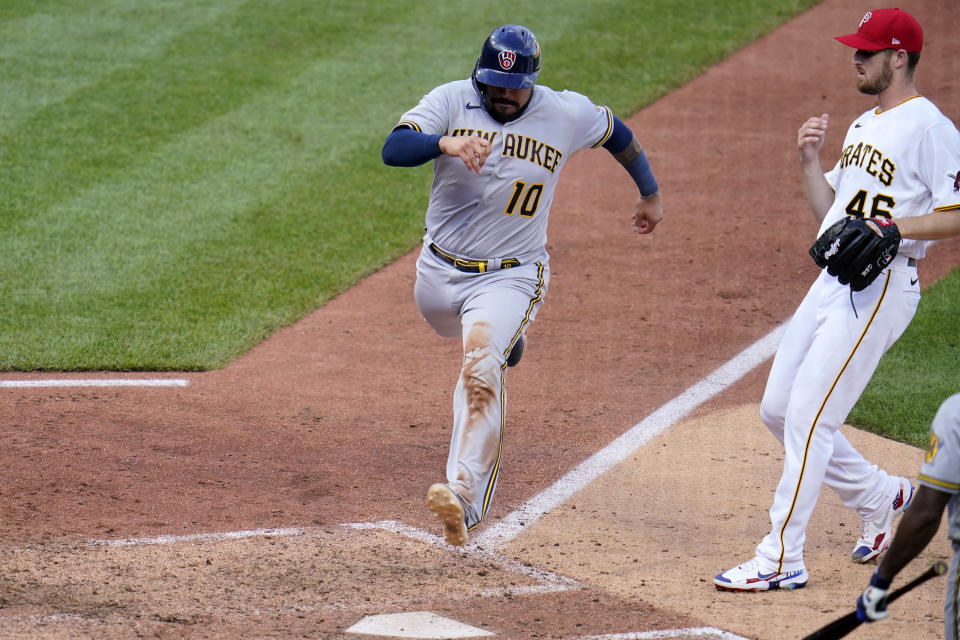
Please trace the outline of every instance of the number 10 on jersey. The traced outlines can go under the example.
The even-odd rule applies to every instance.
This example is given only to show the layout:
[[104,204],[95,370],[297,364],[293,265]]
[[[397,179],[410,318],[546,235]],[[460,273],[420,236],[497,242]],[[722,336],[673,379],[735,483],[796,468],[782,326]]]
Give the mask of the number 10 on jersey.
[[512,215],[516,211],[519,203],[519,215],[523,217],[532,217],[536,212],[543,189],[543,184],[533,184],[528,187],[525,182],[517,180],[514,185],[513,193],[505,210],[505,215]]

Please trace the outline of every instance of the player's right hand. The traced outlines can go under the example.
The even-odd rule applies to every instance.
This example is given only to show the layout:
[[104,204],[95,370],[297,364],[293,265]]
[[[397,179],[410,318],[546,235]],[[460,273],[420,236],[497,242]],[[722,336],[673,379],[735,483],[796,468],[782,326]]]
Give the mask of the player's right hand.
[[443,136],[439,142],[440,150],[448,156],[460,158],[468,170],[479,174],[491,150],[490,141],[477,136]]
[[871,622],[888,617],[887,604],[887,596],[890,580],[881,578],[875,569],[868,586],[856,601],[857,617],[861,622]]
[[826,112],[820,116],[815,116],[808,119],[798,130],[798,148],[803,162],[811,162],[819,160],[819,154],[820,150],[823,145],[828,126],[829,116]]

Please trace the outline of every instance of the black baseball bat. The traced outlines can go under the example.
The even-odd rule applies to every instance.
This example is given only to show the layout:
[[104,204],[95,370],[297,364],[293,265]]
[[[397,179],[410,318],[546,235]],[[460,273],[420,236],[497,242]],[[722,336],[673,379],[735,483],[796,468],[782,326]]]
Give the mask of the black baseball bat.
[[[823,627],[804,637],[803,640],[837,640],[846,636],[862,623],[857,617],[857,611],[853,611],[829,623]],[[936,576],[943,575],[947,570],[947,564],[942,561],[937,561],[922,574],[918,576],[908,583],[888,594],[887,603],[891,603],[901,596],[919,585]]]

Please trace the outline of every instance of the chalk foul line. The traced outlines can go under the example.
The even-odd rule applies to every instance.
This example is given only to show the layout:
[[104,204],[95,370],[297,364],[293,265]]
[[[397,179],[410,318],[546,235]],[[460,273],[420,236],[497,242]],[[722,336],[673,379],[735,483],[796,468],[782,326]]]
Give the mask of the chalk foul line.
[[0,380],[0,388],[25,388],[90,387],[184,387],[189,385],[189,381],[185,379],[163,378],[155,378],[151,379],[41,379],[19,380]]

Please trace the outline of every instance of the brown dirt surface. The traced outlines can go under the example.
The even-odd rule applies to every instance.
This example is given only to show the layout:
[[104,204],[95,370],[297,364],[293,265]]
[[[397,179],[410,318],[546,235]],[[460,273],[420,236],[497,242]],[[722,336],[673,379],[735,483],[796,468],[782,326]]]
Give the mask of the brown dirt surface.
[[[428,610],[508,638],[570,638],[701,627],[724,630],[727,638],[798,638],[848,611],[874,567],[853,565],[847,558],[858,533],[858,518],[825,491],[808,532],[809,586],[796,592],[739,595],[715,591],[712,576],[748,558],[769,525],[767,516],[783,452],[756,414],[769,362],[757,367],[508,541],[494,548],[453,549],[437,543],[438,528],[425,507],[425,489],[443,478],[460,344],[436,337],[417,314],[412,294],[416,251],[409,253],[219,371],[185,375],[189,386],[165,388],[3,388],[6,408],[0,434],[0,636],[7,638],[360,638],[346,630],[366,616]],[[866,8],[850,0],[827,0],[627,120],[646,148],[664,193],[665,219],[650,237],[631,233],[629,215],[636,189],[604,150],[577,153],[561,180],[550,227],[551,291],[535,323],[522,364],[509,371],[510,403],[500,485],[480,534],[790,317],[817,272],[806,252],[817,230],[802,194],[795,147],[796,129],[805,118],[828,110],[833,120],[823,159],[834,162],[847,124],[871,103],[854,89],[849,51],[830,38],[853,30]],[[960,112],[958,13],[947,0],[902,1],[927,29],[917,86],[955,120]],[[897,601],[892,620],[859,629],[850,638],[940,638],[943,584],[936,580]],[[853,444],[889,471],[914,477],[920,465],[920,451],[849,428]],[[959,241],[937,244],[919,271],[928,285],[957,263]],[[949,553],[943,531],[905,575]],[[77,377],[6,373],[1,379]]]

